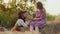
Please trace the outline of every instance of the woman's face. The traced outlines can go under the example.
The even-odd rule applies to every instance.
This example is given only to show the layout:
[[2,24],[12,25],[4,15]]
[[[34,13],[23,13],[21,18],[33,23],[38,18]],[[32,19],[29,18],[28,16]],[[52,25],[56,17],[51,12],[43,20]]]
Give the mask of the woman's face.
[[35,6],[35,10],[40,12],[40,8],[39,10],[37,4]]

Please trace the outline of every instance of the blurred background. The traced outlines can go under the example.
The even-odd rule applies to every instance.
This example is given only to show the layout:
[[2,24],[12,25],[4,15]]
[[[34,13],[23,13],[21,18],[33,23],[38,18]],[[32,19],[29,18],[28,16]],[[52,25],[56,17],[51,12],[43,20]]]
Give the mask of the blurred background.
[[[11,29],[14,25],[16,22],[18,18],[18,13],[20,10],[24,10],[28,12],[26,13],[29,15],[32,15],[34,18],[35,9],[34,8],[34,4],[39,1],[43,3],[43,5],[46,10],[46,16],[47,24],[51,24],[48,26],[47,25],[48,29],[50,25],[51,26],[52,29],[53,27],[51,25],[54,24],[58,23],[59,25],[60,21],[60,0],[0,0],[0,27],[4,27],[8,29]],[[57,27],[57,25],[53,26],[55,27]],[[60,28],[58,29],[60,32]],[[56,30],[58,28],[54,29]],[[28,17],[30,16],[27,16],[27,18]],[[60,25],[58,26],[60,27]],[[28,18],[27,19],[28,21]],[[45,30],[46,30],[46,29],[45,28]]]

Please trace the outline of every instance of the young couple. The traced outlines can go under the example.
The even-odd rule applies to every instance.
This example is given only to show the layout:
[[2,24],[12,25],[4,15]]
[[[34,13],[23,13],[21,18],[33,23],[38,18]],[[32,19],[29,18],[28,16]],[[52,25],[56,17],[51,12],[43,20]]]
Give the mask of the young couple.
[[[46,12],[41,2],[37,2],[35,6],[36,6],[36,16],[35,17],[30,19],[31,23],[30,21],[30,31],[33,31],[35,27],[35,31],[39,32],[39,28],[43,28],[46,24]],[[16,23],[12,30],[15,31],[16,31],[16,30],[18,26],[22,26],[26,28],[28,28],[28,26],[25,21],[26,16],[27,16],[25,11],[20,11],[18,14],[19,18]]]

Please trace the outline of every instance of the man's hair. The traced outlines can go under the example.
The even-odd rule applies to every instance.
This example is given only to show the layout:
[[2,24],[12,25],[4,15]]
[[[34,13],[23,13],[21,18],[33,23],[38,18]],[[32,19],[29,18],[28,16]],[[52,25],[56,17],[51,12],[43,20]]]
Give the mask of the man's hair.
[[18,13],[19,18],[22,18],[23,14],[27,12],[25,11],[20,10]]

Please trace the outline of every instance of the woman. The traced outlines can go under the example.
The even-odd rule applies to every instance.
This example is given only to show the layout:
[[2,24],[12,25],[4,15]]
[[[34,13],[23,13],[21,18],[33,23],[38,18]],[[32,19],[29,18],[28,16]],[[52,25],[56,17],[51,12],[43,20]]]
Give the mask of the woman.
[[36,14],[35,18],[32,18],[31,20],[30,27],[30,31],[34,31],[33,30],[35,27],[35,31],[39,32],[39,28],[43,28],[46,24],[46,12],[44,8],[43,7],[42,3],[41,2],[37,2],[36,6],[37,10],[36,9]]
[[28,28],[28,26],[25,21],[26,17],[26,11],[20,11],[18,14],[19,17],[15,25],[12,30],[15,31],[17,30],[18,26],[22,26],[26,28]]

